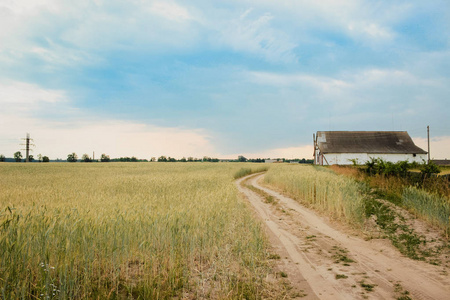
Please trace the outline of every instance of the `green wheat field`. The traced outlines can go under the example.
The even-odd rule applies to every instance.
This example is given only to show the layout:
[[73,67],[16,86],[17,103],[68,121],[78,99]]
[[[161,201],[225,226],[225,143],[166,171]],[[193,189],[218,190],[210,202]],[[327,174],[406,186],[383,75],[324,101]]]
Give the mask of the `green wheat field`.
[[[28,164],[0,163],[0,299],[9,299],[240,299],[283,298],[283,291],[277,280],[268,280],[273,273],[269,243],[262,225],[248,203],[239,193],[234,179],[256,172],[267,171],[264,183],[321,212],[356,227],[361,227],[367,217],[366,208],[368,187],[363,183],[338,174],[327,168],[287,164],[222,163],[40,163]],[[447,232],[449,228],[450,202],[446,197],[430,194],[413,187],[406,187],[403,193],[403,205],[425,220]]]
[[247,294],[257,299],[263,291],[262,281],[269,271],[266,262],[266,241],[260,225],[243,199],[239,197],[234,182],[234,175],[244,164],[187,163],[183,164],[157,163],[129,163],[81,164],[61,163],[57,164],[1,164],[0,169],[0,286],[2,299],[135,298],[147,299],[180,297],[245,298]]

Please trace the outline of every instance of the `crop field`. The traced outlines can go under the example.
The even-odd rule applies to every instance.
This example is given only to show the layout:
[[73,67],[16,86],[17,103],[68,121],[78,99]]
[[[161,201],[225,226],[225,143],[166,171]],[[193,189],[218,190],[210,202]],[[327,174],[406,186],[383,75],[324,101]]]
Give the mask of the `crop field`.
[[267,275],[267,243],[259,222],[255,220],[250,209],[239,195],[234,183],[234,175],[241,167],[252,168],[252,164],[223,163],[78,163],[26,164],[2,163],[0,169],[0,299],[71,299],[139,298],[143,299],[166,298],[259,298],[265,291],[263,280]]
[[363,187],[355,181],[346,177],[337,175],[329,169],[319,167],[296,165],[277,164],[270,168],[265,177],[264,182],[269,185],[278,188],[292,197],[304,203],[309,203],[313,208],[324,212],[335,218],[344,220],[351,224],[361,224],[364,220],[364,202]]
[[[343,176],[328,168],[296,164],[206,163],[36,163],[30,164],[0,163],[0,299],[242,299],[283,298],[290,289],[277,279],[278,274],[285,278],[272,259],[281,257],[274,253],[262,223],[248,203],[239,193],[234,179],[265,170],[264,184],[334,219],[345,222],[356,228],[365,228],[369,219],[375,220],[384,233],[401,252],[411,258],[426,260],[434,264],[448,252],[439,251],[448,245],[440,246],[435,257],[429,258],[430,249],[424,247],[426,239],[403,224],[395,224],[394,209],[375,198],[368,184],[355,175]],[[404,188],[400,197],[401,205],[444,232],[449,233],[450,207],[447,197],[426,192],[415,187]],[[441,265],[448,263],[444,258]],[[272,203],[275,210],[277,201]]]

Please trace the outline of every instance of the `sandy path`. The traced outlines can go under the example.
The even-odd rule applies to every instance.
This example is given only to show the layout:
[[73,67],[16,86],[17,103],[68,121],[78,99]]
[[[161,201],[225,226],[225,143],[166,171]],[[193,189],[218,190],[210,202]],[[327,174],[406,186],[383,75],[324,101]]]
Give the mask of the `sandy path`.
[[441,267],[410,259],[403,256],[385,240],[376,240],[366,241],[358,237],[352,236],[331,226],[329,222],[292,199],[259,185],[257,181],[265,175],[259,175],[249,180],[248,184],[266,192],[279,201],[276,205],[265,203],[263,197],[239,184],[248,177],[237,181],[238,188],[247,198],[266,225],[271,242],[277,252],[282,258],[278,263],[278,267],[286,272],[293,286],[298,290],[302,290],[306,295],[305,299],[396,299],[405,295],[413,299],[450,299],[450,277]]

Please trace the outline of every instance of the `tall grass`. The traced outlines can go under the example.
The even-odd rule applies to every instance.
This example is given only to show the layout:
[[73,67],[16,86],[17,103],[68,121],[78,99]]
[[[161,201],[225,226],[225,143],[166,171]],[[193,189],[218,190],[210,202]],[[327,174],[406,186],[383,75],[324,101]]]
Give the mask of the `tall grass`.
[[276,187],[299,201],[303,201],[311,205],[315,208],[325,212],[335,218],[343,219],[352,224],[362,224],[364,216],[364,198],[361,192],[361,185],[354,180],[338,175],[327,169],[319,167],[296,165],[274,165],[267,173],[264,180],[266,184]]
[[432,177],[423,177],[414,173],[404,177],[398,176],[389,176],[377,174],[370,176],[366,172],[362,172],[355,168],[347,167],[332,166],[331,168],[334,172],[348,176],[365,183],[374,190],[377,196],[389,201],[395,204],[413,211],[419,217],[423,219],[432,225],[441,228],[447,236],[450,234],[450,198],[450,188],[449,181],[445,178],[440,176]]
[[234,178],[236,179],[252,174],[266,171],[268,170],[268,166],[260,166],[258,167],[243,167],[234,173]]
[[268,274],[265,262],[266,240],[258,222],[253,219],[245,203],[239,198],[233,182],[233,175],[241,165],[233,164],[170,164],[156,163],[60,164],[6,164],[0,164],[0,298],[5,299],[127,298],[162,299],[182,296],[216,298],[258,298],[263,292],[262,279]]
[[440,228],[449,236],[450,232],[450,202],[447,198],[440,196],[436,194],[431,194],[425,191],[409,186],[404,189],[403,194],[403,202],[405,206],[410,208],[417,214],[423,218],[424,218],[430,223]]

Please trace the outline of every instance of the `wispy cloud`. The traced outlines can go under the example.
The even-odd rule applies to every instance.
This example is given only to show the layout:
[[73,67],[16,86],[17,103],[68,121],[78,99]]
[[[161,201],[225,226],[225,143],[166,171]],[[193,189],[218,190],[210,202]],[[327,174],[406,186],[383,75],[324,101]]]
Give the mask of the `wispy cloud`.
[[241,51],[258,56],[271,62],[283,62],[292,63],[298,60],[297,56],[293,50],[297,46],[295,42],[290,39],[290,37],[283,32],[272,27],[271,22],[275,17],[269,13],[254,16],[252,9],[248,9],[237,18],[233,19],[230,23],[226,23],[220,32],[222,36],[221,40],[225,45],[229,45],[234,51]]
[[173,21],[182,22],[193,19],[193,18],[187,9],[178,4],[165,1],[158,1],[160,2],[155,2],[150,5],[149,10],[154,13],[162,16],[168,19]]

